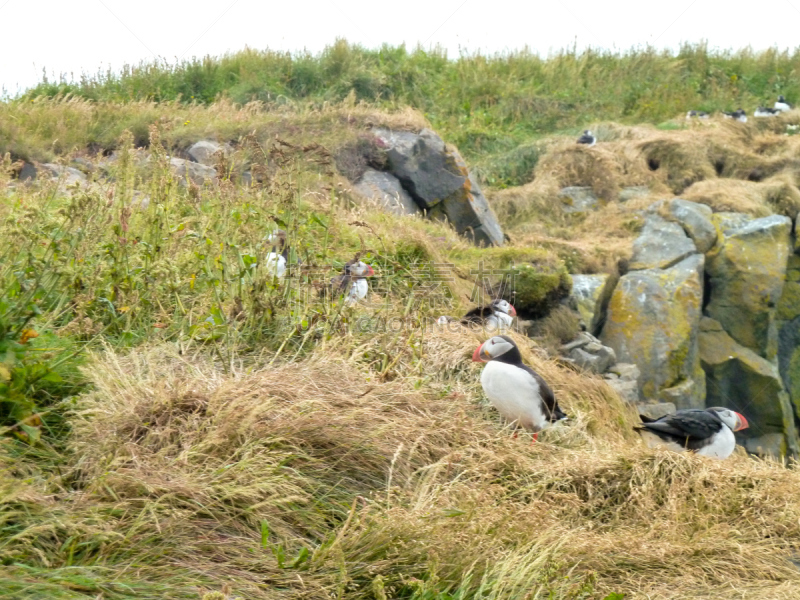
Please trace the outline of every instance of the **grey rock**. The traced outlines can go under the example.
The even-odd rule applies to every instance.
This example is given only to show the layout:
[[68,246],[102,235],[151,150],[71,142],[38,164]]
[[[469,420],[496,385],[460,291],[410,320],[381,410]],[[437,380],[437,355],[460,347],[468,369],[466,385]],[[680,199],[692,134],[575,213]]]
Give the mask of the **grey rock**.
[[708,206],[676,198],[669,203],[669,212],[683,227],[685,231],[694,242],[698,252],[706,253],[713,247],[717,239],[717,231],[711,220],[712,210]]
[[240,183],[246,187],[251,187],[253,180],[252,174],[249,170],[241,174]]
[[637,403],[637,409],[639,414],[652,419],[658,419],[666,415],[675,414],[676,408],[675,404],[670,402],[663,402],[661,403]]
[[641,398],[640,397],[638,385],[636,381],[628,381],[620,379],[607,379],[606,383],[619,395],[621,399],[629,404],[635,404],[639,402]]
[[[748,419],[749,428],[737,433],[737,438],[749,448],[755,445],[767,446],[773,450],[779,446],[786,449],[784,453],[797,454],[800,444],[794,422],[793,408],[784,386],[777,366],[751,350],[739,344],[726,332],[718,321],[705,317],[700,322],[699,343],[701,362],[707,378],[706,406],[726,406],[742,414]],[[781,443],[776,445],[774,436],[765,439],[768,434],[778,434],[782,439]],[[757,442],[746,442],[756,438]],[[772,440],[768,445],[766,439]]]
[[614,349],[618,360],[624,363],[634,363],[640,368],[639,389],[641,397],[649,399],[661,398],[660,392],[688,380],[694,380],[693,395],[674,401],[679,408],[703,407],[705,377],[699,363],[697,328],[701,315],[703,292],[703,255],[693,254],[668,270],[652,269],[629,272],[621,278],[612,295],[601,337],[602,343]]
[[598,199],[591,187],[577,186],[571,186],[560,189],[558,196],[562,203],[562,210],[567,213],[576,213],[587,212],[596,209],[598,204]]
[[670,387],[659,390],[658,398],[665,402],[685,407],[701,408],[706,391],[705,381],[698,377],[697,380],[693,379],[688,379]]
[[573,284],[569,300],[569,304],[580,314],[589,331],[595,332],[604,317],[603,311],[608,302],[613,291],[614,280],[608,274],[599,274],[585,275],[572,275]]
[[768,456],[774,458],[784,458],[790,453],[785,436],[779,433],[769,433],[756,437],[744,438],[742,441],[745,448],[749,453],[764,457]]
[[667,221],[656,214],[647,214],[644,228],[633,244],[633,255],[629,263],[630,270],[654,269],[652,268],[665,269],[678,263],[698,251],[694,243],[686,234],[681,226]]
[[210,182],[216,180],[217,174],[214,168],[194,162],[174,157],[170,159],[170,165],[173,172],[178,178],[182,185],[187,185],[188,180],[201,187],[206,181]]
[[391,174],[368,168],[353,188],[360,194],[384,210],[399,215],[405,215],[422,214],[420,208],[403,188],[399,180]]
[[192,145],[187,152],[192,161],[208,166],[214,166],[216,162],[215,153],[220,152],[225,156],[229,156],[233,149],[227,144],[220,144],[216,142],[208,140],[202,140]]
[[641,372],[637,365],[633,363],[628,363],[618,362],[609,369],[609,373],[616,375],[621,379],[625,381],[630,381],[637,382],[641,374]]
[[54,163],[46,163],[41,165],[41,172],[50,176],[51,178],[60,180],[63,184],[68,186],[74,184],[83,184],[87,182],[87,178],[82,172],[75,168],[56,164]]
[[581,368],[588,371],[599,374],[606,372],[608,368],[616,362],[616,355],[611,348],[593,342],[581,348],[575,348],[570,351],[568,357],[574,361]]
[[649,186],[631,186],[622,189],[618,196],[618,201],[623,203],[636,198],[647,196],[650,192]]
[[33,164],[25,161],[18,175],[18,179],[21,181],[34,181],[37,177],[37,169]]
[[574,349],[583,347],[589,344],[599,340],[586,332],[582,332],[577,335],[575,339],[566,344],[562,345],[560,348],[561,352],[567,354]]

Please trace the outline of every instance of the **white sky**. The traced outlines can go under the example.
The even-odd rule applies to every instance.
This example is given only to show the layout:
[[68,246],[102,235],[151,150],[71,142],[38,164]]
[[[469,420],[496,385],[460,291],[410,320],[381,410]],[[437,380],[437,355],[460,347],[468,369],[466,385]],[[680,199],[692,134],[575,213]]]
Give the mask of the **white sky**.
[[319,51],[339,37],[370,47],[379,47],[382,43],[431,46],[441,44],[453,58],[461,49],[495,52],[527,46],[541,54],[573,45],[625,49],[649,43],[657,47],[676,48],[681,42],[707,40],[711,48],[793,48],[800,43],[800,0],[779,0],[760,12],[752,2],[693,0],[657,2],[618,0],[558,0],[517,2],[510,0],[405,0],[401,2],[354,0],[159,0],[0,0],[0,89],[12,95],[39,82],[44,67],[49,75],[90,73],[158,57],[174,62],[178,57],[217,55],[244,48]]

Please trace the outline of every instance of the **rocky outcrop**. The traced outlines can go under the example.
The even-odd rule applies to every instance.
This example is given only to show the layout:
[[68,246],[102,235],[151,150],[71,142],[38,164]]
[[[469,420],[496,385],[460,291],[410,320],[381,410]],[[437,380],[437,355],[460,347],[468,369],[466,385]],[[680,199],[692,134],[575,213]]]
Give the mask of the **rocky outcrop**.
[[608,385],[612,387],[623,400],[630,404],[638,404],[640,400],[639,387],[638,381],[641,374],[639,369],[635,364],[629,363],[617,363],[610,368],[604,377]]
[[562,204],[562,210],[567,213],[581,213],[590,211],[596,209],[598,205],[598,199],[591,187],[579,186],[571,186],[560,189],[558,196]]
[[706,406],[726,406],[743,414],[748,420],[750,427],[737,435],[749,451],[759,454],[768,454],[776,456],[796,455],[800,447],[794,423],[794,411],[776,365],[749,349],[739,344],[729,335],[718,321],[704,316],[700,324],[699,344],[701,363],[707,377]]
[[182,185],[187,185],[189,181],[196,185],[201,186],[206,182],[212,182],[216,180],[217,174],[214,168],[194,162],[174,157],[170,159],[170,167]]
[[656,214],[647,214],[647,216],[643,230],[635,241],[633,247],[633,255],[629,262],[629,270],[656,269],[666,269],[678,263],[697,251],[694,243],[687,235],[679,224],[670,222]]
[[589,332],[595,333],[600,325],[603,318],[605,308],[610,298],[613,288],[614,279],[607,274],[596,274],[582,275],[572,275],[572,290],[568,302],[571,307],[579,313],[584,325]]
[[777,304],[782,294],[790,247],[791,220],[785,217],[774,215],[769,217],[743,221],[726,217],[718,219],[718,228],[723,230],[723,240],[708,257],[707,270],[710,280],[710,296],[706,309],[707,316],[717,320],[736,342],[770,360],[775,359],[777,352],[777,331],[774,321]]
[[75,168],[52,163],[46,163],[39,166],[41,173],[48,175],[53,179],[59,180],[63,185],[67,186],[75,184],[86,184],[87,178],[82,172]]
[[717,241],[718,233],[711,219],[713,212],[708,206],[676,198],[667,203],[668,215],[679,223],[694,243],[699,253],[707,253]]
[[592,335],[586,332],[581,332],[574,340],[564,345],[560,349],[562,355],[566,357],[568,361],[583,370],[598,374],[601,374],[605,372],[616,363],[616,354],[612,348],[602,345],[599,340]]
[[421,214],[421,209],[405,190],[398,179],[389,173],[367,169],[354,187],[357,192],[383,210],[398,215],[408,215]]
[[679,408],[704,407],[705,377],[699,363],[697,332],[702,309],[703,291],[703,255],[694,254],[668,269],[648,269],[629,272],[621,278],[612,295],[601,337],[602,342],[615,350],[618,360],[628,363],[635,363],[641,371],[639,382],[639,395],[646,400],[659,399],[673,403]]
[[502,246],[504,241],[503,233],[476,179],[457,150],[448,147],[436,133],[424,128],[419,134],[378,129],[373,132],[387,150],[389,172],[399,180],[403,187],[420,207],[426,211],[431,218],[446,220],[452,224],[458,233],[470,237],[477,245],[492,246]]
[[229,156],[233,150],[229,144],[220,144],[216,142],[208,140],[202,140],[194,144],[188,149],[187,153],[191,160],[204,165],[213,167],[216,163],[216,153],[220,153],[224,156]]

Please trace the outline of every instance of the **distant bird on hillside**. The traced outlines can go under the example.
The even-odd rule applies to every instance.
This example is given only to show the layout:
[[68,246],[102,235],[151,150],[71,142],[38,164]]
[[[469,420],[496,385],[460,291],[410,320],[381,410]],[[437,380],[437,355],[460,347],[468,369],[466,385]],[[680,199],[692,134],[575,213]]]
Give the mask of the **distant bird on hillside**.
[[759,106],[754,112],[754,117],[770,117],[779,115],[782,111],[778,109]]
[[745,111],[741,108],[740,108],[733,112],[727,112],[723,111],[723,116],[726,118],[732,118],[738,121],[743,122],[747,122],[747,117]]
[[691,110],[687,112],[686,118],[689,119],[693,118],[708,119],[710,114],[704,111],[699,111]]
[[558,405],[552,390],[540,375],[523,363],[519,349],[510,337],[502,335],[493,337],[482,344],[475,350],[472,361],[488,363],[481,373],[481,382],[483,390],[492,404],[504,418],[511,423],[534,432],[534,440],[538,432],[548,427],[554,422],[568,418]]
[[475,308],[466,313],[460,322],[465,325],[475,324],[481,325],[490,331],[494,331],[502,333],[510,328],[517,313],[513,305],[502,299],[496,299],[488,305]]
[[792,105],[788,103],[783,95],[779,95],[778,99],[774,104],[773,108],[782,112],[788,111],[792,109]]
[[597,140],[590,130],[584,130],[584,131],[582,136],[578,138],[577,143],[586,145],[590,147],[595,145]]
[[691,451],[704,456],[721,459],[727,458],[733,451],[736,444],[734,432],[747,428],[749,424],[743,415],[722,407],[713,407],[705,410],[699,409],[681,410],[654,420],[640,414],[642,425],[634,427],[649,447],[660,447],[679,452]]
[[367,296],[369,286],[366,277],[374,276],[374,271],[371,266],[358,259],[354,259],[345,264],[342,273],[331,279],[332,289],[335,296],[344,295],[346,305],[351,306]]

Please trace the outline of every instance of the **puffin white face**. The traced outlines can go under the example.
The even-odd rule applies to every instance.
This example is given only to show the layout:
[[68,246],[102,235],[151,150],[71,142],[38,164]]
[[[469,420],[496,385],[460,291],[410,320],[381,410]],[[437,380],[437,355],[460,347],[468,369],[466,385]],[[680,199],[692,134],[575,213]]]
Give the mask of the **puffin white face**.
[[267,243],[274,245],[281,244],[281,245],[285,242],[286,234],[283,230],[279,229],[275,229],[272,233],[268,235],[266,239]]
[[505,300],[499,299],[492,302],[492,308],[497,311],[511,316],[516,316],[516,312],[514,307],[510,303]]
[[362,261],[357,262],[349,266],[349,274],[356,277],[360,278],[372,276],[375,274],[373,268]]
[[584,130],[584,134],[588,136],[593,136],[592,132],[591,131],[587,129],[588,130]]
[[485,342],[475,350],[472,360],[475,362],[488,362],[508,352],[516,347],[514,343],[501,336],[495,336]]
[[734,432],[747,428],[749,425],[745,417],[737,412],[721,407],[714,407],[707,409],[714,412],[715,412],[726,425]]

